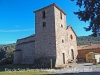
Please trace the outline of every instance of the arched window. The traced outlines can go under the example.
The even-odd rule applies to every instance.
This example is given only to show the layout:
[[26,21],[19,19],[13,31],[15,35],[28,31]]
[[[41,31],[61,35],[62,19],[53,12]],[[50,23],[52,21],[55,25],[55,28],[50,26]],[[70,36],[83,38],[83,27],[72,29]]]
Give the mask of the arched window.
[[64,43],[64,40],[62,38],[62,43]]
[[42,12],[43,20],[46,16],[45,15],[45,11]]
[[61,28],[63,28],[63,25],[61,23]]
[[74,36],[70,35],[70,38],[73,39],[73,37]]

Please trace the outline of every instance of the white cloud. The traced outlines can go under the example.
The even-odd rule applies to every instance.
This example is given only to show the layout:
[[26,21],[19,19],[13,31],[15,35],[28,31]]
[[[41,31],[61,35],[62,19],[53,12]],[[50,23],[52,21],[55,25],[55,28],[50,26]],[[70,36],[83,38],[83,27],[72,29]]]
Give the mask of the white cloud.
[[30,28],[28,29],[17,30],[0,30],[0,32],[22,32],[29,31],[33,31],[35,29],[32,28]]

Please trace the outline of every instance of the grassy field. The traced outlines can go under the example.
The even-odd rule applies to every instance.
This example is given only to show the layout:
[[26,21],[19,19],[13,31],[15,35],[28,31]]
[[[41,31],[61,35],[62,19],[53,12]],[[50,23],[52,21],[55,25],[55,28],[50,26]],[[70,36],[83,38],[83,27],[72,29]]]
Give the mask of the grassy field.
[[14,71],[12,72],[0,72],[0,75],[48,75],[49,73],[41,71],[15,71],[17,72]]
[[16,65],[10,64],[8,65],[0,65],[0,75],[42,75],[46,74],[44,75],[51,74],[48,72],[34,69],[34,66],[32,65]]

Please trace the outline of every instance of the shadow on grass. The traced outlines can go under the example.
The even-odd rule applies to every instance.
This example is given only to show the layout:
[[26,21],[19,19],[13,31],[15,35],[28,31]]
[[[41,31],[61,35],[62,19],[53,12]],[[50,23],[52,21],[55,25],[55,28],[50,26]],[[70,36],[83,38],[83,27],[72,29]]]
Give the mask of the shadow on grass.
[[83,65],[86,66],[93,66],[91,65]]
[[100,72],[80,72],[78,73],[67,73],[55,74],[45,74],[48,75],[100,75]]
[[8,70],[21,69],[26,69],[24,70],[29,69],[34,69],[34,66],[32,65],[21,65],[23,64],[19,65],[9,64],[5,65],[0,65],[0,72],[4,71],[8,69]]

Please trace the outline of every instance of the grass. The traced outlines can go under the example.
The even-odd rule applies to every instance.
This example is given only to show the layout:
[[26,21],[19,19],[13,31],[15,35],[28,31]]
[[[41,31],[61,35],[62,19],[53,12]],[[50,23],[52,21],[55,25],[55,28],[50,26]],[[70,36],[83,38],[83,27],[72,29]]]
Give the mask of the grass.
[[41,75],[46,74],[44,75],[48,74],[49,74],[49,73],[41,71],[15,71],[11,72],[0,72],[0,75]]
[[50,74],[50,72],[38,70],[34,69],[34,66],[32,65],[19,65],[9,64],[7,65],[0,65],[0,75],[42,75],[46,74],[44,75]]

